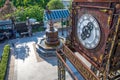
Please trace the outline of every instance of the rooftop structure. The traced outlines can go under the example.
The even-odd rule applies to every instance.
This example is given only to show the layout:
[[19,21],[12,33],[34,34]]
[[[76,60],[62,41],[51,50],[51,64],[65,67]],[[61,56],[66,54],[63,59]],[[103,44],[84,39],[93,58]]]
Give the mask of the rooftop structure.
[[48,27],[47,26],[51,19],[53,23],[56,22],[60,22],[62,19],[67,20],[69,18],[70,14],[69,10],[67,9],[59,9],[57,10],[50,10],[50,15],[48,12],[47,14],[45,10],[44,13],[44,27]]
[[14,26],[13,25],[11,20],[0,20],[0,30],[4,30],[13,29]]

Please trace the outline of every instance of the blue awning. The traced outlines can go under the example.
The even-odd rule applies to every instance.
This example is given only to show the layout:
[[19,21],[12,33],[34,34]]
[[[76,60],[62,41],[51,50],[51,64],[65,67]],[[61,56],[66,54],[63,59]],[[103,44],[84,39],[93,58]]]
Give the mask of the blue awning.
[[49,10],[52,12],[48,13],[45,11],[44,12],[44,21],[52,20],[56,21],[54,20],[61,20],[63,17],[63,19],[67,19],[70,15],[69,10],[67,9],[60,9],[56,10]]

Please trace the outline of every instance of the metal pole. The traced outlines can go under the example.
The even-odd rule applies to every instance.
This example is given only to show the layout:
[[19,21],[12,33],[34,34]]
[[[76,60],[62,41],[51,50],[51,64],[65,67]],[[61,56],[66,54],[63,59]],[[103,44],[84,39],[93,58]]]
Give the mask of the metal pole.
[[66,34],[68,38],[68,30],[69,26],[68,28],[69,24],[69,20],[68,22],[69,18],[67,18],[66,23]]
[[62,20],[62,37],[64,35],[63,30],[63,17]]
[[[66,73],[64,64],[62,62],[62,77],[61,75],[62,79],[62,80],[66,80],[66,74],[64,73]],[[64,61],[66,62],[66,58],[65,55],[61,55]]]
[[[61,60],[58,58],[58,80],[66,80],[66,79],[65,75],[66,76],[65,72],[66,74],[65,69],[65,67]],[[64,55],[61,55],[61,56],[66,63],[66,59]]]
[[58,57],[58,80],[61,80],[61,63]]

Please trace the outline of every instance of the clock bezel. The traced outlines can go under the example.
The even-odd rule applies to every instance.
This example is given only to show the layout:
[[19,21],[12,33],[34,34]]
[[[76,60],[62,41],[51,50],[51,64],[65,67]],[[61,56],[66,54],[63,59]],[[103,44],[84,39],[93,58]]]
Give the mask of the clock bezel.
[[[101,29],[100,29],[100,26],[97,19],[93,16],[91,14],[83,14],[83,15],[81,15],[81,17],[78,19],[78,21],[77,21],[77,31],[76,32],[77,32],[77,37],[79,41],[81,43],[83,47],[85,47],[86,49],[90,49],[91,50],[91,49],[95,49],[99,44],[100,43],[100,39],[101,39]],[[97,28],[99,30],[99,36],[98,36],[98,40],[97,42],[96,45],[93,46],[93,47],[88,47],[86,46],[82,43],[83,41],[80,36],[81,34],[78,34],[78,29],[80,30],[80,24],[85,23],[83,22],[85,20],[81,18],[84,18],[86,16],[86,17],[89,17],[89,19],[92,18],[94,22],[96,22]],[[88,18],[87,19],[85,19],[86,21],[90,22],[90,20],[88,20]],[[81,23],[80,23],[80,20],[82,19]],[[96,29],[95,30],[96,31]],[[96,37],[96,35],[95,36]],[[80,32],[79,32],[80,33]],[[95,40],[95,39],[94,39]],[[90,46],[91,46],[91,45]]]
[[[71,39],[71,43],[72,47],[77,51],[75,52],[79,52],[79,54],[80,54],[84,57],[92,64],[97,68],[99,69],[102,64],[103,58],[103,57],[106,53],[107,42],[109,37],[109,35],[111,24],[108,22],[110,22],[109,19],[113,17],[109,14],[102,11],[100,10],[104,10],[98,7],[84,6],[80,6],[84,4],[84,5],[88,5],[90,4],[83,3],[76,3],[78,4],[73,4],[74,6],[72,13],[72,24]],[[80,42],[77,36],[77,25],[78,19],[84,14],[92,14],[92,16],[94,16],[98,22],[99,25],[101,30],[101,38],[99,43],[97,47],[96,45],[96,48],[92,49],[86,49]],[[106,3],[102,4],[104,3],[101,4],[101,2],[99,5],[103,6],[107,6],[107,4]],[[91,6],[92,5],[94,6],[98,4],[93,4],[91,2]],[[109,9],[109,10],[114,11],[113,9]],[[104,9],[106,9],[105,7]]]
[[[85,51],[85,52],[93,54],[91,53],[94,53],[99,52],[104,45],[105,41],[104,43],[105,39],[105,34],[103,30],[104,30],[104,29],[101,24],[100,25],[99,18],[97,17],[98,16],[93,13],[82,13],[80,14],[76,14],[75,19],[75,27],[76,25],[75,30],[75,44],[77,41],[77,45],[78,44],[80,49]],[[79,19],[83,14],[92,14],[92,15],[97,21],[101,32],[100,36],[101,35],[100,41],[99,42],[97,46],[93,49],[88,49],[83,46],[79,40],[78,36],[77,35],[77,23]]]

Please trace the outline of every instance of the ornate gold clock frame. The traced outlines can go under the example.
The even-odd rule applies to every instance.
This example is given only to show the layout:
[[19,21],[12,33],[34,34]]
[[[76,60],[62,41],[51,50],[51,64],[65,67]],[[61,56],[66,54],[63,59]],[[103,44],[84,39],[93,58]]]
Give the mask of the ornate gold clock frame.
[[[87,80],[104,80],[108,79],[113,80],[117,79],[116,80],[120,79],[120,0],[73,0],[72,5],[72,29],[70,37],[70,44],[63,44],[63,45],[62,49],[58,50],[57,49],[58,65],[58,80],[65,80],[65,69],[68,71],[74,80],[78,80],[77,78],[70,69],[68,65],[66,63],[66,59],[68,59],[81,75]],[[87,60],[92,64],[91,68],[88,67],[82,60],[78,58],[78,56],[74,54],[74,52],[78,52]]]

